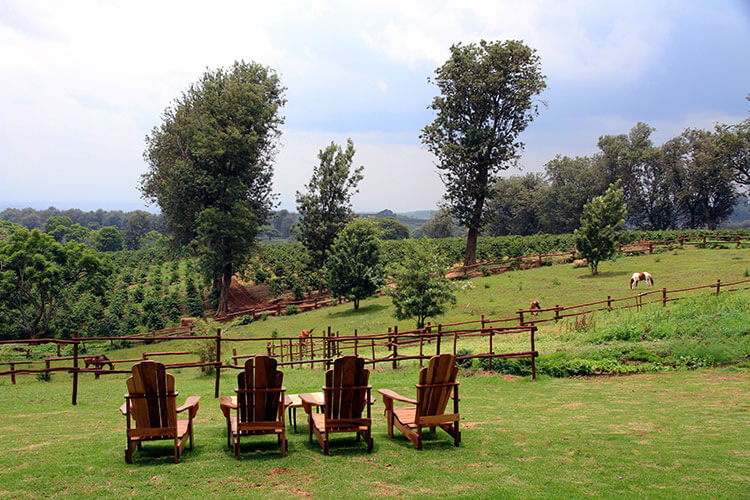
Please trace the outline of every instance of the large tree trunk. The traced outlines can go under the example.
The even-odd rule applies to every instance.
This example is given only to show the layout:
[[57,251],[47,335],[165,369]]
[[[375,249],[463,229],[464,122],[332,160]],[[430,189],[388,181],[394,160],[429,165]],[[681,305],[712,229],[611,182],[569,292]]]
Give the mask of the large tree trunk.
[[220,316],[228,313],[228,298],[232,275],[232,267],[230,263],[224,267],[223,276],[222,274],[221,283],[219,301],[217,308],[216,315]]
[[465,258],[464,262],[464,266],[472,265],[476,263],[476,253],[478,233],[478,229],[470,227],[468,233],[467,238]]

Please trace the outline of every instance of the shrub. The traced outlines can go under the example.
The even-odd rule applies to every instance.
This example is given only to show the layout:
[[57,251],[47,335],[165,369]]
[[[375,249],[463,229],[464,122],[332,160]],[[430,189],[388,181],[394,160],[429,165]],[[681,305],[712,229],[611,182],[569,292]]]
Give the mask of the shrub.
[[240,326],[248,325],[252,323],[253,321],[253,316],[251,315],[246,315],[242,317],[241,317],[237,324]]
[[[457,364],[461,367],[466,368],[470,368],[473,364],[473,359],[458,359]],[[465,348],[461,348],[456,351],[456,357],[469,356],[474,353],[470,350]]]
[[[201,343],[194,352],[198,356],[201,363],[215,362],[217,354],[216,349],[216,341],[208,340]],[[204,371],[206,375],[212,375],[215,369],[214,365],[209,365],[204,367]]]
[[299,309],[297,305],[295,304],[288,304],[286,308],[286,314],[289,315],[299,314]]

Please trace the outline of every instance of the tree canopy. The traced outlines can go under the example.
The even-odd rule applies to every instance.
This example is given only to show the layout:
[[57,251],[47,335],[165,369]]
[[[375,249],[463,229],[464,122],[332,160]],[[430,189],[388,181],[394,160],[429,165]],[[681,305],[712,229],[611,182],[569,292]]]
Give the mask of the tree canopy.
[[460,223],[468,228],[466,253],[464,263],[470,265],[476,262],[476,242],[479,231],[485,220],[484,202],[492,195],[490,188],[500,171],[513,165],[524,146],[518,137],[538,113],[538,107],[533,101],[546,87],[536,52],[519,41],[511,40],[503,42],[490,42],[482,41],[478,44],[458,44],[451,47],[451,56],[436,72],[434,82],[442,94],[435,97],[429,107],[437,113],[434,121],[422,129],[421,140],[437,158],[437,166],[446,189],[445,198],[453,214]]
[[0,243],[0,318],[5,322],[14,324],[29,338],[41,338],[48,333],[50,325],[72,296],[90,291],[101,294],[103,290],[105,276],[111,272],[109,265],[97,256],[95,251],[79,243],[71,242],[64,246],[56,241],[49,235],[36,230],[30,232],[24,228],[15,231],[6,243]]
[[273,203],[272,188],[272,165],[283,120],[280,111],[285,102],[283,86],[273,70],[255,63],[235,62],[230,68],[208,71],[165,110],[161,126],[155,127],[147,138],[144,156],[149,167],[141,180],[141,191],[146,199],[159,205],[177,242],[181,244],[191,243],[197,247],[204,273],[212,280],[219,297],[217,313],[226,313],[228,291],[233,273],[245,265],[254,247],[257,232],[268,216]]
[[360,300],[374,294],[382,280],[382,268],[380,260],[380,251],[377,239],[377,231],[372,222],[361,219],[356,219],[347,224],[337,237],[331,249],[327,265],[328,275],[328,284],[332,294],[336,296],[345,296],[354,302],[354,309],[358,309]]
[[590,202],[585,205],[581,219],[581,227],[574,232],[576,247],[582,257],[586,258],[592,274],[597,274],[599,263],[611,257],[616,253],[618,241],[618,232],[624,225],[627,211],[623,202],[623,191],[619,180],[608,188],[604,195],[593,198]]
[[446,277],[447,268],[431,248],[428,240],[424,238],[417,241],[410,241],[408,249],[392,271],[393,286],[388,288],[388,293],[391,297],[395,310],[394,314],[398,320],[416,318],[418,330],[424,327],[426,319],[441,315],[447,310],[447,306],[456,302],[452,283]]
[[352,169],[355,151],[353,141],[348,138],[346,150],[333,143],[318,153],[319,164],[314,167],[312,177],[307,185],[305,193],[296,192],[297,208],[301,217],[294,229],[294,235],[307,249],[311,257],[311,263],[314,269],[322,269],[327,260],[330,249],[337,235],[354,216],[350,202],[351,196],[357,192],[357,185],[362,179],[363,166]]

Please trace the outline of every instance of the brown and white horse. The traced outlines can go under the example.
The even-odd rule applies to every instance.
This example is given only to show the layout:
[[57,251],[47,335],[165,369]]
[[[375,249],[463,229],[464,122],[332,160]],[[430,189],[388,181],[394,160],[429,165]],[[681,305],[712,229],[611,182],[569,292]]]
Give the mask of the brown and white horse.
[[536,310],[530,314],[538,315],[538,311],[536,311],[542,309],[538,300],[535,299],[531,301],[529,310]]
[[654,282],[653,278],[651,274],[647,272],[641,272],[639,273],[634,273],[630,280],[630,290],[635,289],[639,281],[644,281],[651,286],[653,286]]

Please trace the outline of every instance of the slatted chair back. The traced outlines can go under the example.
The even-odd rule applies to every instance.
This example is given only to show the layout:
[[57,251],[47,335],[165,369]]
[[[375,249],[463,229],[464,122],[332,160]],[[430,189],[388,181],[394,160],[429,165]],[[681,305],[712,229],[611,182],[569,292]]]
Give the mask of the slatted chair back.
[[130,402],[130,412],[136,423],[136,428],[143,429],[177,429],[175,378],[166,372],[164,364],[153,361],[144,361],[132,366],[132,376],[127,379],[127,386],[129,393],[127,397]]
[[238,374],[237,402],[240,423],[265,422],[277,421],[279,416],[280,395],[283,379],[283,373],[277,369],[277,361],[273,358],[264,355],[250,358],[245,362],[244,371]]
[[360,419],[367,402],[367,388],[369,377],[369,370],[364,368],[364,359],[356,356],[344,356],[334,361],[334,367],[326,372],[326,384],[324,388],[325,414],[326,419],[333,420]]
[[417,422],[422,417],[440,415],[444,414],[450,395],[456,385],[456,380],[458,369],[455,356],[451,354],[441,354],[430,359],[429,366],[421,369],[417,386]]

